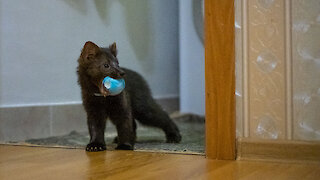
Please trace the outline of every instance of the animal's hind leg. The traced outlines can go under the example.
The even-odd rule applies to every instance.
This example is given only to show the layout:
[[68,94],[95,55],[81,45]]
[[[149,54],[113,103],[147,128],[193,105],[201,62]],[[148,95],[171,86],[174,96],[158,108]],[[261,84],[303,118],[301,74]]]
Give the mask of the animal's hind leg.
[[157,104],[153,100],[147,104],[144,104],[134,108],[134,118],[136,119],[143,124],[149,126],[157,127],[162,129],[165,133],[166,135],[166,139],[168,143],[177,143],[181,141],[181,136],[178,128],[175,123],[171,120],[167,113]]

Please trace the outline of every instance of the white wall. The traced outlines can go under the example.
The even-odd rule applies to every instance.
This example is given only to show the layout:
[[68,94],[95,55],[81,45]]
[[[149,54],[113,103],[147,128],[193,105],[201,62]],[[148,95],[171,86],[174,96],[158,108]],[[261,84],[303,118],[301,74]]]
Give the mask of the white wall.
[[116,40],[119,50],[120,65],[130,68],[142,73],[150,84],[154,96],[159,97],[178,96],[179,92],[178,87],[179,83],[178,66],[178,0],[121,0],[97,1],[75,0],[59,0],[54,1],[48,0],[0,0],[0,106],[19,106],[39,104],[64,103],[77,103],[81,102],[80,91],[76,76],[76,61],[83,45],[86,41],[90,40],[102,46],[106,46]]
[[202,43],[196,32],[196,30],[193,22],[192,5],[192,0],[179,0],[179,34],[180,32],[179,38],[180,57],[179,55],[180,63],[180,110],[183,112],[188,112],[195,113],[200,115],[204,115],[205,111],[205,95],[204,56],[204,48]]

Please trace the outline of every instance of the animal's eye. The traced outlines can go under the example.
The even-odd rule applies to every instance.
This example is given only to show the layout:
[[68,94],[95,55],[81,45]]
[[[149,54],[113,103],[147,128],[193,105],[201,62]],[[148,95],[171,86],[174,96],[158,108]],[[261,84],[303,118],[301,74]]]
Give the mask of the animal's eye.
[[109,64],[104,64],[104,65],[105,68],[109,68],[110,67]]

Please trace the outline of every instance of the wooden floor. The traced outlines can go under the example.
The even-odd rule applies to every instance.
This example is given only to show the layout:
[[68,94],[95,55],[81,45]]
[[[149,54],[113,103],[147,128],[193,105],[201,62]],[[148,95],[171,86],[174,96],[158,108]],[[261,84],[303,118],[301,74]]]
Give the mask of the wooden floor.
[[230,179],[256,179],[260,180],[267,179],[320,179],[320,164],[316,163],[288,163],[241,161],[227,161],[207,160],[204,156],[192,155],[183,155],[139,152],[125,151],[109,151],[93,153],[87,153],[83,150],[75,149],[48,148],[0,145],[0,179],[6,180],[19,179],[43,179],[47,180],[52,179],[58,180],[63,179],[73,180],[90,179],[153,179],[151,180],[162,179],[168,180],[175,179],[212,179],[217,180],[221,179],[225,180]]

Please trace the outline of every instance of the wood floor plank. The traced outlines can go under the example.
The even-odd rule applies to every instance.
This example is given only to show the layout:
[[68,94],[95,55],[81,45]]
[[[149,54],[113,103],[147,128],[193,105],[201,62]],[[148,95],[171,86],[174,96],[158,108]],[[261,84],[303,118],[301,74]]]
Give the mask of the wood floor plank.
[[54,179],[142,179],[163,179],[167,180],[174,179],[214,179],[216,180],[223,179],[317,179],[320,175],[320,163],[297,163],[240,161],[223,161],[206,159],[204,156],[192,155],[185,155],[123,151],[109,151],[93,153],[87,153],[83,150],[75,149],[48,148],[0,145],[0,179],[43,179],[47,180]]

